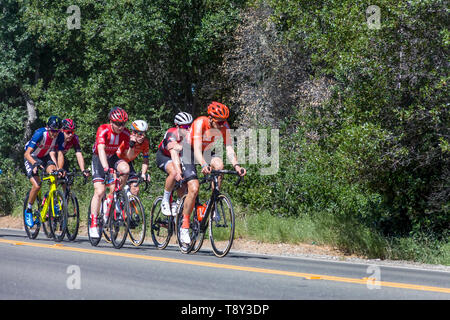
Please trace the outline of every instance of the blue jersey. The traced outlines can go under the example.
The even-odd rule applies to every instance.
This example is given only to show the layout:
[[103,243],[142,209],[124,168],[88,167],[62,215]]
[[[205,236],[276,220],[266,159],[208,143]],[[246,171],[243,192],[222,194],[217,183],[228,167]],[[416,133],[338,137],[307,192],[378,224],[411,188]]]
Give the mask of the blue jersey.
[[30,146],[33,150],[31,154],[32,156],[36,156],[40,159],[50,153],[49,152],[53,150],[62,151],[64,150],[64,134],[60,131],[56,138],[52,139],[49,134],[48,130],[44,127],[39,129],[35,131],[31,139],[25,146],[25,151]]

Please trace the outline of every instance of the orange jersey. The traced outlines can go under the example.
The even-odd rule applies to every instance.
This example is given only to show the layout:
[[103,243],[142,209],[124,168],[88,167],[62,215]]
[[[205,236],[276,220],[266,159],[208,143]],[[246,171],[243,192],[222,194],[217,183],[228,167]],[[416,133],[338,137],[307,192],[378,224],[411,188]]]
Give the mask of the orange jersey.
[[194,141],[201,141],[202,145],[202,151],[210,149],[214,146],[215,142],[221,135],[223,139],[224,145],[229,145],[232,143],[229,124],[226,121],[220,130],[212,128],[209,123],[209,118],[205,116],[202,116],[194,120],[186,137],[188,143],[194,146]]
[[144,137],[144,141],[140,144],[136,143],[132,149],[132,154],[130,158],[126,158],[125,154],[127,150],[126,145],[123,143],[120,145],[117,151],[117,155],[119,158],[129,162],[133,161],[140,153],[142,153],[144,158],[148,158],[149,156],[149,139]]

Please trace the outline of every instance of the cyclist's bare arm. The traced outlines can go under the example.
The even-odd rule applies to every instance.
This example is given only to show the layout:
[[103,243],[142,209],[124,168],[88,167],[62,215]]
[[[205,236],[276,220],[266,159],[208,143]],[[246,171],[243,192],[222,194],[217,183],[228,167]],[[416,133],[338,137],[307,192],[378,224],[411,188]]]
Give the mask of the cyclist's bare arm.
[[57,162],[54,163],[57,163],[57,167],[58,169],[62,169],[64,166],[64,156],[62,151],[58,151],[57,154]]
[[145,177],[148,170],[149,164],[149,160],[148,158],[144,158],[143,160],[141,174],[142,172],[143,177],[144,175]]
[[169,150],[174,167],[177,173],[176,180],[176,181],[180,181],[182,179],[182,175],[181,162],[179,157],[179,153],[182,149],[181,145],[177,144]]
[[32,153],[34,149],[30,147],[28,147],[27,150],[26,150],[24,155],[25,159],[33,165],[34,165],[36,161],[34,159],[31,155],[31,153]]
[[202,147],[202,141],[199,139],[195,139],[193,145],[194,153],[194,157],[197,162],[202,165],[202,172],[203,174],[207,174],[210,173],[210,168],[203,156]]
[[125,149],[123,156],[126,158],[130,159],[134,157],[134,148],[130,147],[126,150]]
[[110,168],[109,167],[108,163],[105,148],[106,150],[106,145],[104,144],[100,144],[96,147],[98,148],[98,153],[99,159],[103,168],[106,169]]
[[227,145],[226,148],[226,153],[228,158],[231,162],[234,169],[238,172],[240,176],[244,176],[246,173],[246,169],[239,166],[236,155],[232,146],[233,145]]
[[81,152],[77,152],[75,153],[77,160],[77,161],[79,165],[80,169],[82,172],[85,171],[85,165],[84,158]]

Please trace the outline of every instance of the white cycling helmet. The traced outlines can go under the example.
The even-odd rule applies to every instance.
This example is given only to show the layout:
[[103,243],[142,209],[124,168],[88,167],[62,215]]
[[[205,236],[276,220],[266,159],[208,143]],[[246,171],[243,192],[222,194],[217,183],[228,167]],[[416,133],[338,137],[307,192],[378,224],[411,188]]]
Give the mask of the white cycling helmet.
[[174,123],[177,125],[187,125],[192,123],[193,122],[193,118],[191,114],[184,112],[180,112],[175,116]]
[[131,126],[131,130],[141,132],[146,132],[148,129],[148,125],[146,121],[142,120],[136,120],[132,122]]

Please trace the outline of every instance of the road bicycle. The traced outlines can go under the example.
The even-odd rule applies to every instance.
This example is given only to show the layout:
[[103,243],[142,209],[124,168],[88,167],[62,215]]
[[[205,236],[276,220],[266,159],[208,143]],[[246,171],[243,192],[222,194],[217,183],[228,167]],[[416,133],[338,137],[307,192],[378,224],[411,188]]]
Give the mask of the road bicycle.
[[[220,176],[228,174],[234,175],[238,175],[237,171],[227,170],[212,170],[210,174],[200,180],[199,184],[212,183],[208,189],[212,188],[211,198],[206,202],[206,208],[201,208],[204,210],[198,210],[202,204],[197,195],[194,208],[190,215],[190,220],[189,233],[191,241],[188,245],[181,242],[179,234],[183,221],[183,211],[186,195],[183,196],[177,208],[176,225],[178,244],[182,253],[195,253],[200,250],[207,230],[209,231],[209,238],[214,254],[218,257],[223,257],[227,255],[230,250],[234,240],[235,222],[235,216],[233,207],[229,196],[219,191],[218,186],[218,180]],[[240,175],[234,186],[238,186],[242,179]]]
[[[150,218],[150,230],[153,242],[158,249],[165,249],[169,243],[171,238],[173,234],[176,234],[175,229],[175,215],[167,216],[163,214],[161,209],[161,205],[163,198],[162,196],[158,196],[154,201],[152,207]],[[174,192],[182,186],[183,182],[177,182],[174,189],[172,191],[169,202],[171,210],[175,211],[180,201],[175,199],[174,198]]]
[[130,215],[130,221],[128,233],[132,243],[135,246],[140,246],[144,242],[146,234],[147,225],[145,211],[139,196],[135,195],[130,192],[130,184],[132,183],[137,186],[143,182],[145,183],[144,192],[148,189],[148,182],[142,179],[140,173],[137,181],[130,181],[125,188],[129,201]]
[[[103,233],[107,242],[111,242],[116,249],[120,249],[125,243],[128,233],[130,222],[130,211],[129,200],[126,191],[120,185],[120,176],[129,174],[117,173],[115,169],[110,169],[113,170],[112,177],[114,179],[107,184],[114,184],[114,190],[112,194],[107,195],[106,192],[102,199],[99,213],[97,218],[98,224],[98,233],[101,237],[95,238],[91,237],[89,233],[89,229],[91,225],[91,207],[89,204],[88,215],[88,237],[92,246],[97,246],[100,241]],[[104,182],[106,185],[106,178]]]
[[27,207],[30,190],[25,197],[23,214],[25,231],[30,239],[34,239],[38,236],[41,226],[43,226],[44,231],[48,237],[53,239],[58,242],[62,241],[66,233],[67,219],[67,203],[63,193],[59,190],[57,190],[58,182],[58,176],[62,170],[55,171],[45,175],[42,168],[38,168],[40,179],[41,177],[41,182],[48,181],[50,185],[50,189],[43,198],[41,188],[38,193],[32,209],[33,224],[30,228],[26,222],[25,211]]
[[79,172],[74,171],[72,172],[67,172],[63,178],[59,179],[59,185],[65,186],[65,191],[64,193],[67,204],[67,211],[68,215],[67,224],[66,236],[69,241],[74,241],[78,234],[80,220],[78,199],[75,192],[71,189],[76,176],[84,176],[84,184],[88,183],[87,182],[87,178],[84,174]]

